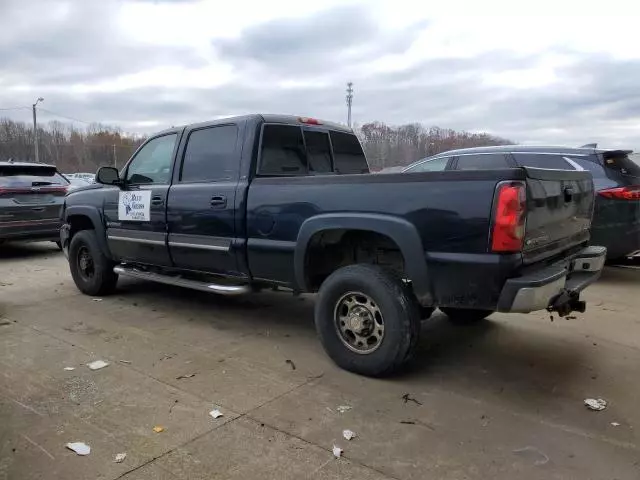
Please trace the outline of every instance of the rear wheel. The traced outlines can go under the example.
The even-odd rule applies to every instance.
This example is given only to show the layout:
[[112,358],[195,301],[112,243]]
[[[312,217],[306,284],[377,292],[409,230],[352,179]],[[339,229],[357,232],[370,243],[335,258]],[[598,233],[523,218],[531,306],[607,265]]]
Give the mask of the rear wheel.
[[413,354],[419,338],[420,320],[418,305],[411,291],[395,276],[377,266],[361,264],[344,267],[336,271],[325,280],[320,289],[315,308],[315,324],[324,349],[334,362],[343,369],[367,376],[384,376],[400,368]]
[[473,324],[483,320],[494,312],[490,310],[476,309],[467,309],[459,308],[443,307],[439,309],[447,315],[447,316],[452,323],[464,325],[467,324]]
[[88,295],[105,295],[114,292],[118,277],[113,271],[114,263],[103,254],[98,244],[95,231],[93,230],[83,230],[73,235],[69,249],[69,260],[70,270],[75,283],[79,290]]

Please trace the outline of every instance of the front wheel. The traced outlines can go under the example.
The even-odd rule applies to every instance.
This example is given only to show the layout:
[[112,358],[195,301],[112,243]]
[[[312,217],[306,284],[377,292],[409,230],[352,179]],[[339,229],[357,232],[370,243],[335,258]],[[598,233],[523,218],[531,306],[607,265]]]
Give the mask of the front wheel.
[[337,365],[346,370],[368,376],[381,376],[389,374],[398,369],[413,355],[418,342],[420,327],[420,315],[417,302],[408,287],[399,278],[375,265],[358,264],[344,267],[334,272],[325,280],[320,288],[315,308],[315,324],[322,344],[326,352]]
[[69,262],[71,274],[78,289],[85,294],[94,296],[112,293],[115,289],[118,277],[113,271],[114,263],[105,256],[99,246],[96,235],[95,230],[82,230],[74,235],[71,240],[69,248]]
[[473,324],[483,320],[494,312],[490,310],[476,309],[467,309],[459,308],[443,307],[439,309],[447,315],[447,316],[452,323],[464,325]]

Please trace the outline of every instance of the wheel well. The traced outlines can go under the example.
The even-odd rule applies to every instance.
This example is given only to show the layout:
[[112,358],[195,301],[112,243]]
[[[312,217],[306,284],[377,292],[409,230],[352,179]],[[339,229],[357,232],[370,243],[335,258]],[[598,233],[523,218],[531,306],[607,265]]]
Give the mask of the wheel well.
[[96,228],[90,218],[84,215],[73,215],[68,218],[68,223],[70,226],[70,237],[74,237],[72,236],[79,231],[84,230],[92,230]]
[[401,250],[394,240],[383,234],[366,230],[332,229],[322,231],[313,235],[309,242],[305,256],[305,279],[310,291],[317,291],[324,280],[334,271],[344,266],[361,263],[381,265],[395,272],[405,278],[404,260]]

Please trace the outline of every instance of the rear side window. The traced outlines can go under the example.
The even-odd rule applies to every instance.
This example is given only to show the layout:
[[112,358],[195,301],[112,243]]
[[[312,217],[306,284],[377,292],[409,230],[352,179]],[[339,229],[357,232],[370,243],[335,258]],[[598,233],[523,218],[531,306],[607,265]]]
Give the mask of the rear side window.
[[505,154],[470,154],[466,155],[458,155],[456,169],[461,170],[499,169],[510,168]]
[[587,171],[591,172],[593,177],[603,178],[607,176],[603,168],[598,161],[597,156],[591,155],[588,157],[567,155],[563,157],[577,170],[581,169]]
[[523,166],[546,169],[573,170],[574,168],[569,163],[565,161],[562,155],[554,154],[517,153],[513,153],[518,165]]
[[422,162],[415,165],[411,166],[403,172],[410,173],[421,172],[440,171],[444,171],[451,157],[441,157],[434,159],[430,160],[426,160]]
[[184,182],[196,182],[230,180],[237,177],[239,169],[239,159],[235,155],[238,130],[237,125],[223,125],[192,131],[189,135],[184,155],[180,180]]
[[259,172],[262,175],[305,175],[307,172],[307,165],[304,142],[301,128],[297,127],[282,125],[265,125],[263,130],[262,145],[262,151]]
[[369,172],[367,161],[361,145],[356,136],[353,134],[331,131],[330,135],[333,148],[335,168],[336,173],[345,174],[360,174]]
[[627,152],[621,151],[612,151],[603,153],[604,164],[606,168],[613,170],[625,175],[640,177],[640,165],[639,165],[629,158]]
[[70,183],[53,167],[7,165],[5,166],[0,166],[0,187],[13,188],[18,188],[40,186],[65,186]]

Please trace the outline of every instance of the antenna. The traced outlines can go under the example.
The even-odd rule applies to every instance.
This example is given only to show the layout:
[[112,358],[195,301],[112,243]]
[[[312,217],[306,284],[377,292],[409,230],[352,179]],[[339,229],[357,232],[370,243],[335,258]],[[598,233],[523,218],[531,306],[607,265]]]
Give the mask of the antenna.
[[347,123],[350,128],[351,128],[352,111],[353,95],[353,82],[349,81],[347,85],[346,93],[347,91],[346,99],[346,103],[348,108],[347,119]]

